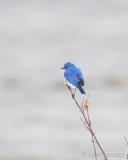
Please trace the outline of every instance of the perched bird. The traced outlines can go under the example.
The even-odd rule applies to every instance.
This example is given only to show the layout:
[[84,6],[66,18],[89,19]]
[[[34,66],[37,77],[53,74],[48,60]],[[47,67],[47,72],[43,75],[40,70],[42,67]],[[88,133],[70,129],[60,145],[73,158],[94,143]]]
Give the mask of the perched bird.
[[83,88],[81,87],[84,86],[84,79],[80,69],[78,68],[73,64],[69,62],[68,62],[66,63],[65,63],[63,68],[60,69],[65,69],[64,76],[64,83],[71,87],[76,88],[78,88],[81,93],[82,94],[86,94]]

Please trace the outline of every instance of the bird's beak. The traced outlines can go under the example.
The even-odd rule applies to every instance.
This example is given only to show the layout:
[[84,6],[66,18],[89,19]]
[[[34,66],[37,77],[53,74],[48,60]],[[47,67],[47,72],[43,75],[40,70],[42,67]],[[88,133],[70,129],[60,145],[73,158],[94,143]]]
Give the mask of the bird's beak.
[[65,67],[60,68],[63,69],[65,69]]

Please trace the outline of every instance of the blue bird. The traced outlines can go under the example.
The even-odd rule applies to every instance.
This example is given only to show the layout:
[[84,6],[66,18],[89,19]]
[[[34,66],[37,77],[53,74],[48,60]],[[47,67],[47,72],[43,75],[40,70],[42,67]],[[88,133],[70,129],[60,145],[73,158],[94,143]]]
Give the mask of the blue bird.
[[70,86],[74,88],[78,88],[81,93],[82,94],[86,94],[83,88],[82,89],[82,85],[83,87],[85,82],[83,76],[80,69],[78,68],[73,64],[69,62],[65,63],[63,68],[60,69],[65,69],[64,76],[65,79],[64,82],[65,83],[69,86]]

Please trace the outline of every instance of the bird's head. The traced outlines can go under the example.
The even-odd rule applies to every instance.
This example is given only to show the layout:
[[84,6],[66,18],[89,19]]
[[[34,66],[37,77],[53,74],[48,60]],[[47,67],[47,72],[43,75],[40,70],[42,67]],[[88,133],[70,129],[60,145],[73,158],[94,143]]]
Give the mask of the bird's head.
[[60,69],[65,69],[65,70],[70,68],[74,66],[75,65],[69,62],[65,63],[63,68]]

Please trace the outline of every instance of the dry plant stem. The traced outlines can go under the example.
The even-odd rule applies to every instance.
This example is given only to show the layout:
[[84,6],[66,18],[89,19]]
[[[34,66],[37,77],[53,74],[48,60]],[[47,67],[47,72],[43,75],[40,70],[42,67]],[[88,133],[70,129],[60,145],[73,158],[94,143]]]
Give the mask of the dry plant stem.
[[128,147],[128,142],[126,137],[123,138],[125,139],[127,145]]
[[95,155],[95,160],[97,160],[97,156],[95,144],[94,137],[92,134],[92,142]]
[[81,117],[80,119],[87,130],[91,133],[90,129],[88,128],[85,122],[84,123]]
[[[124,137],[124,138],[126,142],[128,148],[128,142],[126,137]],[[126,158],[128,159],[128,153]]]
[[91,127],[90,126],[88,121],[83,111],[77,101],[75,97],[72,92],[71,88],[68,86],[67,86],[69,90],[71,93],[72,97],[74,100],[76,104],[81,112],[86,123],[88,127],[90,132],[94,138],[94,140],[95,140],[103,155],[105,159],[106,160],[108,160],[104,151],[99,143],[99,142],[96,137]]
[[[91,133],[92,138],[92,142],[95,155],[95,160],[97,160],[96,145],[95,147],[94,135],[92,134]],[[90,117],[88,112],[88,108],[86,109],[87,113],[87,116],[90,128],[91,128],[91,122]]]

